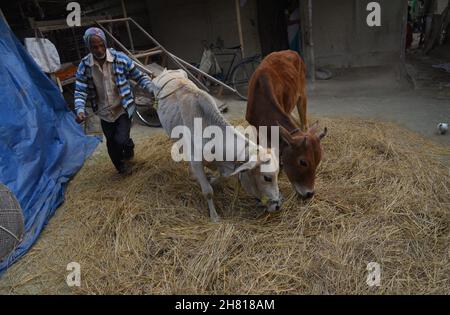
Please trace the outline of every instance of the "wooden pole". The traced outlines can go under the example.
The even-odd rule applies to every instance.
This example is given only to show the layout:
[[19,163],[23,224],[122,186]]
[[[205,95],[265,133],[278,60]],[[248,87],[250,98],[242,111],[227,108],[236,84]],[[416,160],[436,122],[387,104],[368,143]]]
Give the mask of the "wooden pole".
[[312,86],[314,89],[315,79],[315,65],[314,46],[313,37],[312,10],[312,0],[308,0],[308,32],[309,52],[309,57],[310,65],[309,63],[310,70],[310,74]]
[[297,47],[301,48],[299,50],[299,54],[302,55],[302,50],[304,50],[304,41],[303,37],[304,31],[303,33],[304,21],[303,23],[304,18],[302,14],[302,8],[301,4],[302,0],[298,0],[298,6],[300,22],[299,25],[299,34],[298,38],[299,46]]
[[400,60],[403,64],[405,62],[406,50],[406,41],[407,31],[407,27],[408,19],[407,21],[408,15],[408,3],[406,0],[403,6],[403,10],[401,32],[401,36],[400,55]]
[[[129,39],[130,43],[131,51],[134,52],[134,45],[131,32],[130,26],[128,21],[126,21],[126,26]],[[121,0],[121,2],[123,13],[124,18],[127,18],[127,13],[126,9],[125,2],[124,0]]]
[[74,29],[72,26],[71,30],[73,38],[75,45],[78,58],[80,60],[82,59],[79,46],[77,40]]
[[245,54],[244,43],[242,27],[241,18],[240,4],[240,0],[235,0],[236,11],[238,28],[239,39],[240,43],[241,49],[242,58],[245,58]]

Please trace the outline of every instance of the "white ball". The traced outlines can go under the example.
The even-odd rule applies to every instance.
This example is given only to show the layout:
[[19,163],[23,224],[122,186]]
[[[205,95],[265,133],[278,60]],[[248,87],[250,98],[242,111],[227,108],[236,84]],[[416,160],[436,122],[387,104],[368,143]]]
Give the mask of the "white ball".
[[439,123],[437,127],[439,132],[439,133],[443,135],[444,134],[448,131],[448,123]]

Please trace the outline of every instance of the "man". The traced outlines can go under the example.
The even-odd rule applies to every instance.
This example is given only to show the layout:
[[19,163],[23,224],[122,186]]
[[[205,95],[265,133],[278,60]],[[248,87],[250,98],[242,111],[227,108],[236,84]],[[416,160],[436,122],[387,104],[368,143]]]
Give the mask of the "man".
[[145,90],[151,92],[153,84],[149,77],[141,72],[130,58],[122,53],[107,47],[105,34],[101,29],[92,27],[86,30],[84,37],[85,43],[89,49],[90,53],[82,59],[77,71],[74,97],[75,101],[76,120],[79,124],[85,120],[85,104],[88,99],[91,103],[94,113],[100,117],[103,132],[106,138],[108,153],[118,172],[122,174],[129,174],[132,170],[123,162],[134,157],[134,143],[130,137],[131,119],[135,109],[134,101],[129,79],[133,79]]

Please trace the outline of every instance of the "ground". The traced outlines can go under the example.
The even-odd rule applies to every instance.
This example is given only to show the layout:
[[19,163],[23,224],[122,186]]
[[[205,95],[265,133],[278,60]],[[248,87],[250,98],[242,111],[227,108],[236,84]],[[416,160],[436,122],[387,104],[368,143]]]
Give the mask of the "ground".
[[[77,193],[89,193],[81,188],[72,188],[70,198],[57,213],[32,251],[6,273],[0,282],[0,293],[32,293],[47,292],[72,293],[64,284],[57,290],[50,288],[54,283],[48,280],[54,272],[64,277],[65,269],[57,270],[46,269],[46,274],[37,274],[33,268],[40,263],[32,260],[45,256],[51,246],[68,247],[71,240],[59,236],[55,244],[54,235],[71,234],[78,228],[83,230],[89,222],[70,222],[65,213],[75,216],[80,212],[92,217],[92,224],[108,219],[100,232],[112,236],[115,248],[114,258],[128,256],[133,257],[135,249],[126,246],[129,237],[143,236],[123,233],[119,241],[117,232],[138,218],[151,224],[160,246],[173,245],[179,252],[172,253],[168,247],[156,254],[162,266],[172,264],[163,273],[176,272],[189,288],[173,285],[148,266],[138,247],[138,259],[144,259],[143,267],[152,271],[151,279],[159,279],[160,288],[148,287],[144,274],[142,279],[129,279],[121,271],[111,272],[112,282],[105,273],[100,276],[108,286],[90,282],[92,286],[80,292],[101,293],[124,292],[229,293],[224,286],[234,284],[228,277],[229,269],[237,271],[229,276],[239,284],[240,292],[264,292],[263,287],[255,287],[246,274],[235,269],[244,255],[236,255],[234,259],[225,260],[228,251],[240,253],[244,252],[259,257],[255,250],[239,248],[241,243],[262,246],[259,237],[267,242],[278,242],[277,248],[261,247],[267,254],[254,261],[248,260],[247,268],[257,274],[259,264],[264,268],[278,262],[270,260],[270,253],[277,253],[287,264],[278,270],[269,270],[273,280],[262,277],[256,280],[270,292],[287,293],[370,293],[364,283],[356,280],[364,277],[365,270],[359,270],[359,277],[345,279],[356,265],[352,259],[366,255],[379,257],[387,247],[394,260],[388,262],[393,281],[383,288],[382,292],[397,293],[444,293],[442,281],[449,281],[443,275],[449,263],[442,256],[444,246],[442,234],[449,233],[443,209],[436,208],[432,201],[420,200],[424,207],[416,213],[402,208],[387,196],[377,196],[368,190],[363,193],[368,195],[361,200],[354,195],[344,196],[344,191],[350,189],[358,191],[360,184],[377,185],[378,180],[387,180],[386,194],[395,186],[395,167],[380,174],[366,166],[378,165],[395,165],[407,156],[406,151],[396,151],[375,121],[392,122],[411,130],[440,145],[448,152],[450,135],[436,135],[436,123],[449,121],[450,115],[449,99],[443,90],[430,87],[414,90],[414,79],[403,77],[396,67],[377,67],[335,72],[335,77],[328,81],[317,81],[315,86],[309,86],[308,110],[310,115],[329,127],[330,136],[325,147],[326,160],[319,176],[319,189],[329,192],[316,200],[319,204],[311,205],[312,212],[292,213],[296,201],[289,196],[285,211],[271,223],[269,219],[261,219],[256,226],[250,217],[235,221],[236,217],[243,214],[226,211],[227,220],[217,228],[208,222],[204,211],[187,216],[176,209],[161,216],[147,217],[138,209],[128,209],[125,203],[127,196],[108,194],[109,187],[120,187],[120,182],[106,173],[107,183],[99,183],[99,190],[106,194],[104,202],[119,202],[123,208],[120,213],[82,208],[84,203],[73,198]],[[336,121],[347,122],[350,135],[352,129],[368,135],[366,128],[357,121],[348,120],[348,116],[374,120],[366,126],[373,129],[375,134],[383,134],[385,143],[379,143],[370,148],[365,148],[364,139],[351,138],[362,149],[368,149],[375,154],[381,150],[383,157],[404,156],[397,161],[385,161],[377,155],[360,165],[343,161],[338,155],[345,151],[345,128],[336,126]],[[93,178],[86,172],[99,166],[100,175],[112,168],[106,157],[106,148],[103,142],[77,177],[81,181]],[[162,129],[144,127],[135,121],[132,134],[141,155],[150,137],[163,133]],[[396,274],[394,262],[405,247],[412,248],[404,260],[418,278],[428,281],[421,289],[409,275]],[[230,120],[243,119],[245,111],[245,103],[231,96],[224,96],[229,111],[224,115]],[[332,203],[342,197],[351,207],[365,205],[357,215],[363,224],[354,224],[348,206]],[[348,186],[327,189],[335,170],[332,163],[339,163],[338,172]],[[164,173],[157,173],[149,161],[139,161],[141,169],[145,170],[150,178],[161,178],[161,184],[165,180]],[[408,191],[421,179],[402,174],[403,190]],[[282,230],[274,230],[275,241],[262,233],[271,229],[271,224],[276,228],[293,228],[287,239]],[[177,201],[184,206],[199,191],[195,186]],[[434,183],[427,178],[425,185],[431,185],[433,192],[448,189],[448,182]],[[206,247],[193,247],[187,257],[183,251],[194,240],[201,240]],[[102,271],[110,262],[104,259],[91,270],[91,274]],[[371,222],[380,224],[380,230],[367,233]],[[384,209],[382,213],[370,208],[370,203],[378,203]],[[217,254],[217,261],[207,260],[208,249]],[[174,173],[182,190],[184,174]],[[434,245],[440,256],[431,266]],[[329,275],[340,281],[328,286],[326,279]],[[414,207],[407,196],[399,196],[402,202]],[[324,211],[323,204],[331,209],[340,208],[337,213]],[[421,160],[410,160],[409,172]],[[55,251],[55,262],[67,253]],[[182,279],[185,266],[193,273]],[[301,260],[301,264],[287,265],[293,258]],[[367,169],[373,178],[366,178],[360,173]],[[120,282],[121,278],[130,280],[128,288]],[[332,141],[341,141],[340,149],[333,147]],[[421,228],[415,240],[412,236],[417,226]],[[128,181],[134,192],[141,188]],[[223,270],[215,272],[215,265],[225,266]],[[182,265],[179,260],[188,259],[189,265]],[[164,209],[160,199],[152,201]],[[291,247],[290,242],[299,242],[299,247]],[[358,157],[357,145],[351,156]],[[397,236],[403,238],[401,243],[394,243]],[[223,208],[227,203],[228,198],[222,198]],[[424,199],[431,192],[424,189]],[[329,120],[335,117],[347,118],[342,120]],[[221,194],[228,193],[232,183]],[[145,192],[136,195],[146,199]],[[364,247],[371,243],[369,253]],[[407,221],[407,225],[402,225],[403,216]],[[424,210],[429,204],[433,211]],[[74,246],[75,256],[80,248]],[[427,233],[434,233],[436,241]],[[290,286],[295,287],[295,292],[289,291]],[[68,222],[75,227],[63,226]],[[308,282],[307,277],[312,277],[313,282]],[[283,183],[283,191],[289,187]],[[144,287],[133,287],[139,283]],[[441,195],[441,203],[446,197]],[[125,210],[130,211],[130,218]]]

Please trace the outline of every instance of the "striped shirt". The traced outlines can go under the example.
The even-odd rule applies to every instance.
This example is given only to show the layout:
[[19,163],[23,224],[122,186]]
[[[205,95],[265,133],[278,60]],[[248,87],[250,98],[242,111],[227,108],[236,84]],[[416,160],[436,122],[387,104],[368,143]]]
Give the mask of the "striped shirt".
[[[123,53],[119,52],[112,48],[107,49],[112,59],[112,71],[114,76],[114,80],[118,95],[120,98],[120,104],[130,117],[133,115],[135,107],[134,98],[129,79],[133,80],[145,90],[152,93],[154,86],[149,77],[140,71],[129,57]],[[97,114],[99,109],[98,102],[97,88],[94,82],[93,72],[94,62],[92,54],[89,54],[82,59],[78,68],[76,75],[75,91],[74,96],[75,110],[77,114],[85,110],[86,102],[90,101],[93,111]]]

